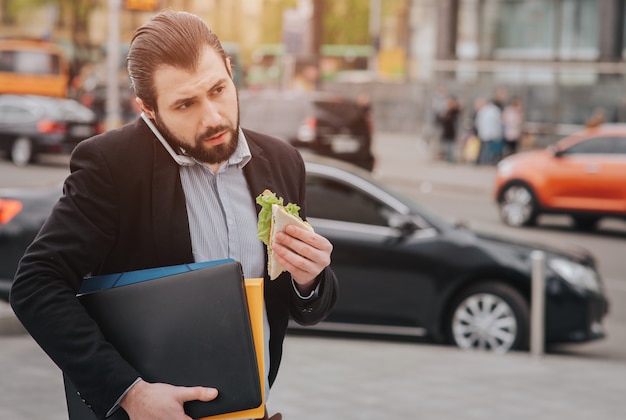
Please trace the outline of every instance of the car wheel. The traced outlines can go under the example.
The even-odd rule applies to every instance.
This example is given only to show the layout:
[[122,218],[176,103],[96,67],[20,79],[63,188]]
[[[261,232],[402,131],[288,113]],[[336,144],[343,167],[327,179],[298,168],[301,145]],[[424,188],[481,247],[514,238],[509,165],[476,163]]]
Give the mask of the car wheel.
[[530,226],[536,224],[537,212],[537,201],[532,191],[527,186],[520,184],[512,184],[505,189],[502,194],[499,203],[500,216],[505,224],[516,227],[523,226]]
[[600,218],[595,216],[572,216],[575,228],[582,231],[591,231],[596,229]]
[[18,166],[25,166],[33,160],[33,143],[29,138],[25,137],[19,137],[13,141],[10,152],[10,156],[13,163]]
[[498,353],[504,353],[510,350],[528,348],[529,326],[529,305],[520,293],[512,287],[499,283],[491,282],[481,284],[471,287],[463,292],[451,307],[447,324],[447,334],[449,342],[463,349],[474,349],[492,351]]

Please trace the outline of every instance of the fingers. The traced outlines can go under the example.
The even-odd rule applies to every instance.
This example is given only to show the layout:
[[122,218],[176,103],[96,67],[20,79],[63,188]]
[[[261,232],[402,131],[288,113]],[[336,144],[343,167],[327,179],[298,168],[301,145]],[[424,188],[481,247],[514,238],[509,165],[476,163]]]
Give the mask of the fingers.
[[332,244],[324,237],[312,231],[301,228],[294,225],[288,225],[283,232],[279,232],[276,237],[276,241],[281,245],[284,246],[305,257],[315,251],[320,251],[322,256],[324,254],[330,255],[332,248]]
[[288,225],[284,232],[277,233],[276,241],[273,245],[274,256],[277,260],[286,270],[290,272],[295,281],[300,284],[304,284],[308,283],[313,279],[326,267],[330,264],[330,257],[332,250],[332,244],[324,237],[314,232],[303,229],[293,225]]
[[183,402],[196,400],[205,401],[205,402],[210,401],[214,399],[218,396],[218,392],[216,388],[196,387],[176,387],[179,393],[178,397],[179,401]]
[[216,398],[218,394],[217,390],[213,388],[201,387],[182,387],[161,383],[149,383],[142,380],[131,387],[120,403],[129,415],[130,418],[141,420],[180,419],[191,420],[184,412],[183,405],[186,401],[200,400],[201,401],[210,401]]

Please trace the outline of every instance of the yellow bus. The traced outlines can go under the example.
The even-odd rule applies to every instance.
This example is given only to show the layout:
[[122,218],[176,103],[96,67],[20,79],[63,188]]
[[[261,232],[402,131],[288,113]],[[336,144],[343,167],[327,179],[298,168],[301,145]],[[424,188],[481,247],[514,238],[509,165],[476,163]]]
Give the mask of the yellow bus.
[[15,94],[30,94],[60,97],[67,97],[69,78],[69,64],[61,48],[52,43],[45,41],[17,39],[0,39],[0,94],[10,93]]

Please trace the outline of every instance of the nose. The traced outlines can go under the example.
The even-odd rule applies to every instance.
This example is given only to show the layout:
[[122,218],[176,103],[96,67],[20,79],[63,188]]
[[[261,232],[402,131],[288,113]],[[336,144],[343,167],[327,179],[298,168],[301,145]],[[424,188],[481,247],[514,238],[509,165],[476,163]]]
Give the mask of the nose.
[[219,125],[221,121],[221,117],[218,104],[212,101],[208,98],[205,98],[202,102],[202,124],[206,127],[213,127]]

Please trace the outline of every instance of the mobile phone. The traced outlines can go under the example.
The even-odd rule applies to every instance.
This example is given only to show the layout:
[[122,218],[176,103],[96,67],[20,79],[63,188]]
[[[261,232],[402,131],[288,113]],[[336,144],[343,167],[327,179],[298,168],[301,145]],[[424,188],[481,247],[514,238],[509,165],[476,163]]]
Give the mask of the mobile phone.
[[160,142],[167,151],[172,157],[176,163],[182,166],[191,166],[196,163],[194,159],[188,156],[177,154],[167,141],[165,139],[147,115],[142,111],[141,117],[155,135]]

